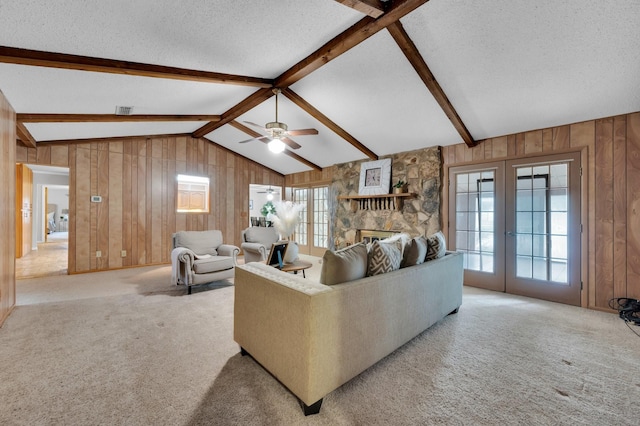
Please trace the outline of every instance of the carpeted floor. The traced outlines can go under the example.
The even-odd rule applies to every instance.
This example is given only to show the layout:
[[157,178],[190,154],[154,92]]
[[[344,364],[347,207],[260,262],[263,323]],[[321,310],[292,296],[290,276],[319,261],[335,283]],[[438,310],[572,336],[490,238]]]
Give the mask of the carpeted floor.
[[[80,275],[19,280],[17,307],[0,331],[0,425],[483,425],[637,425],[640,400],[640,339],[615,315],[465,287],[464,304],[457,315],[451,315],[325,398],[320,414],[305,418],[293,396],[249,357],[241,357],[232,336],[233,288],[227,281],[198,288],[188,297],[184,288],[169,284],[170,268],[162,266]],[[309,280],[320,274],[317,266],[308,271]]]

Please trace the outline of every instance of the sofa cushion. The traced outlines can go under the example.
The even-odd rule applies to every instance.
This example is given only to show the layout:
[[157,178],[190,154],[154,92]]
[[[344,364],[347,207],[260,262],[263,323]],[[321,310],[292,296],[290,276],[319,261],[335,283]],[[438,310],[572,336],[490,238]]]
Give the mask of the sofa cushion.
[[372,244],[368,254],[368,267],[367,276],[373,276],[396,270],[400,268],[402,257],[402,253],[395,242],[386,243],[381,241],[374,241]]
[[249,227],[244,232],[244,236],[245,242],[252,243],[260,243],[270,248],[272,244],[278,241],[279,237],[277,232],[275,228],[269,227]]
[[217,256],[217,247],[221,245],[223,241],[221,230],[207,230],[205,231],[180,231],[175,234],[175,247],[185,247],[190,249],[197,255],[203,255],[207,254]]
[[402,260],[401,267],[405,267],[412,266],[420,264],[424,262],[426,257],[428,246],[427,240],[423,236],[419,236],[410,240],[405,247]]
[[425,261],[436,259],[443,257],[446,253],[446,241],[444,235],[440,230],[434,234],[428,237],[427,240],[428,247],[426,256]]
[[367,251],[366,247],[362,242],[337,251],[326,250],[324,254],[320,278],[320,283],[327,285],[331,285],[363,278],[367,275]]
[[214,256],[206,257],[207,255],[202,256],[197,256],[193,266],[193,271],[197,274],[203,274],[225,270],[230,269],[235,267],[235,263],[233,257],[221,256]]

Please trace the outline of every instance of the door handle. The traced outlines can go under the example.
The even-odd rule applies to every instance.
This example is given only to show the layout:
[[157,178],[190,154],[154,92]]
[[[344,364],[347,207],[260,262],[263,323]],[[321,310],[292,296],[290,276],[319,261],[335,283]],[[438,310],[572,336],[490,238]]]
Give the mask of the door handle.
[[515,236],[516,234],[514,232],[508,231],[504,233],[508,236]]

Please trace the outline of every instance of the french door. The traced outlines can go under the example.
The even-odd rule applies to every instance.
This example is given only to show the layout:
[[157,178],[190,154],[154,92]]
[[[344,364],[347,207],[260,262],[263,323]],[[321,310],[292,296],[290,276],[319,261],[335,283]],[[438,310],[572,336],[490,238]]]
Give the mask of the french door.
[[304,209],[300,213],[301,219],[295,232],[294,239],[298,244],[300,248],[300,253],[316,256],[322,256],[328,246],[329,221],[328,208],[328,186],[319,186],[310,188],[293,188],[293,201],[305,205]]
[[450,168],[450,196],[449,245],[454,250],[464,252],[465,284],[473,286],[580,306],[581,280],[580,276],[581,240],[580,207],[580,154],[571,153]]

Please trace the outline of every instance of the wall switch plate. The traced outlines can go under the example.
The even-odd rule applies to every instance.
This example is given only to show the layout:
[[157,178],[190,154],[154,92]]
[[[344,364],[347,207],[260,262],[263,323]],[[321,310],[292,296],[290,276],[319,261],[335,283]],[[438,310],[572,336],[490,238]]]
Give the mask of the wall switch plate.
[[100,258],[101,256],[101,251],[96,251],[96,258]]
[[121,257],[126,257],[127,255],[127,254],[126,250],[121,250]]

